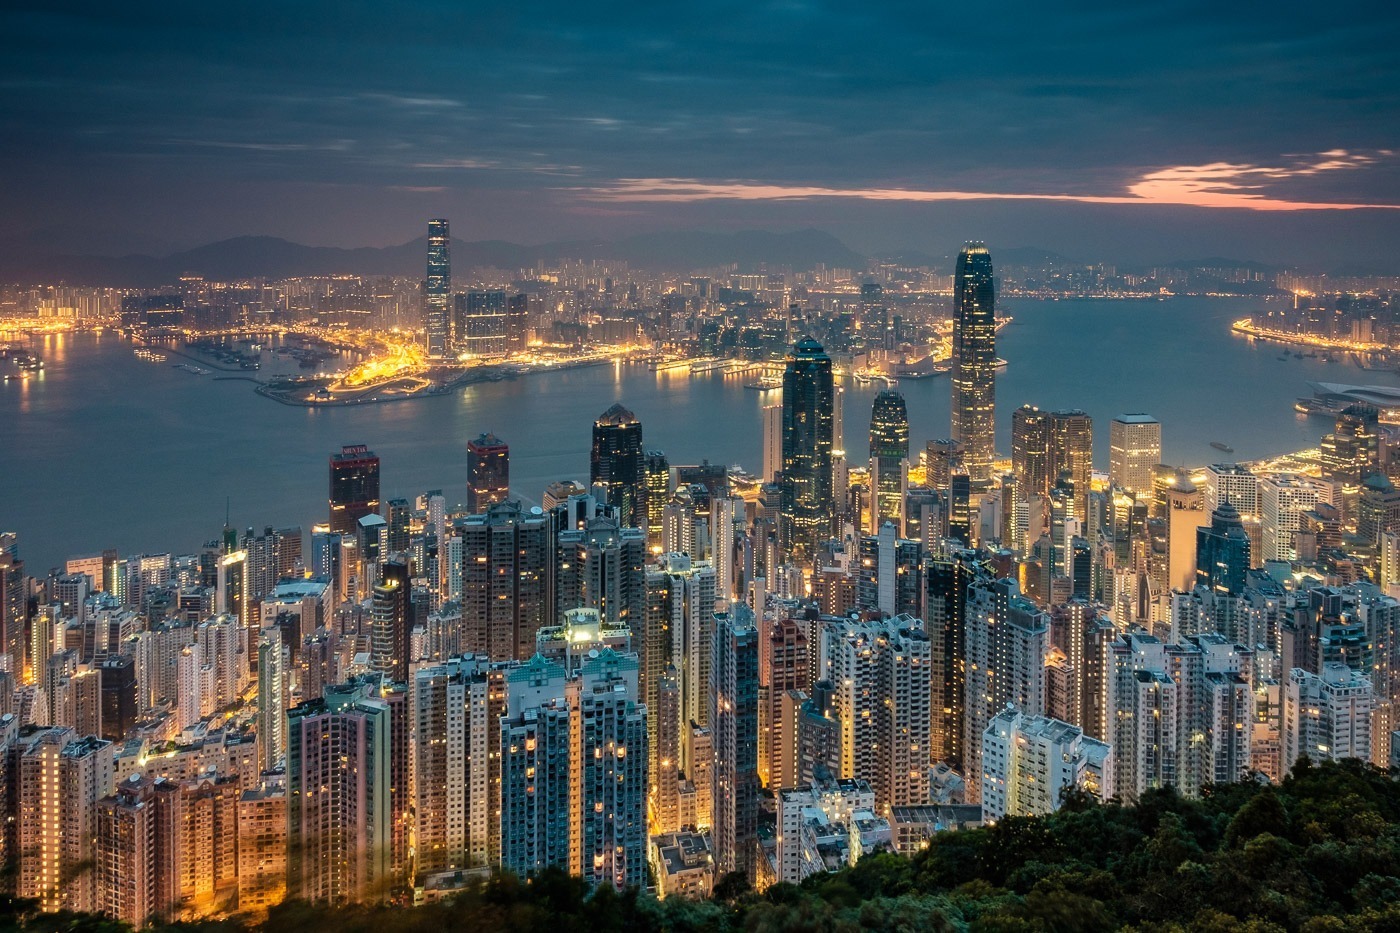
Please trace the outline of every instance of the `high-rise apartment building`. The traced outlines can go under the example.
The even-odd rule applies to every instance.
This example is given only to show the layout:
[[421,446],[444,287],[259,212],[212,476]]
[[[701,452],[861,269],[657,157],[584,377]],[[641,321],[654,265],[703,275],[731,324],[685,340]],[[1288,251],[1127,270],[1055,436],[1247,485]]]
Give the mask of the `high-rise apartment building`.
[[344,446],[341,452],[330,457],[329,472],[329,524],[331,533],[352,536],[356,533],[358,521],[364,516],[377,513],[380,505],[380,458],[363,445]]
[[633,413],[618,403],[608,409],[594,422],[589,485],[605,487],[608,499],[607,504],[615,509],[618,522],[625,527],[644,527],[648,524],[647,487],[644,474],[645,458],[642,442],[642,424]]
[[760,782],[759,773],[759,634],[752,611],[740,603],[715,616],[709,691],[709,726],[714,746],[712,836],[718,876],[741,870],[753,878],[756,858]]
[[961,444],[964,464],[973,483],[981,485],[990,480],[995,448],[995,287],[991,257],[984,243],[968,243],[958,255],[954,278],[952,373],[952,439]]
[[1148,414],[1131,413],[1116,416],[1110,424],[1110,453],[1109,478],[1111,483],[1143,496],[1152,495],[1154,470],[1161,461],[1161,423]]
[[450,241],[449,222],[445,219],[429,220],[426,277],[423,290],[428,356],[433,359],[443,359],[447,357],[451,341],[450,310],[451,296]]
[[1371,759],[1372,717],[1376,702],[1372,681],[1364,674],[1338,661],[1323,664],[1321,673],[1313,673],[1297,668],[1290,671],[1284,689],[1281,729],[1281,768],[1286,774],[1304,755],[1314,762],[1339,761],[1346,758]]
[[509,495],[509,446],[493,434],[488,431],[467,443],[467,510],[474,515],[483,512],[490,506],[505,501]]
[[992,719],[984,735],[982,745],[981,800],[984,820],[995,821],[1008,816],[1045,816],[1059,809],[1068,790],[1080,790],[1103,802],[1114,795],[1111,749],[1107,743],[1085,736],[1078,727],[1049,717],[1027,717],[1011,706]]
[[782,495],[781,508],[784,541],[794,554],[806,557],[814,555],[819,542],[830,535],[833,515],[832,454],[834,447],[833,377],[830,358],[817,340],[805,338],[796,343],[788,355],[784,379],[782,425]]
[[1291,474],[1279,474],[1262,478],[1260,482],[1260,509],[1264,550],[1261,560],[1280,560],[1291,561],[1297,558],[1296,537],[1302,525],[1302,516],[1328,497],[1323,485],[1303,475]]
[[79,737],[72,729],[36,727],[33,731],[21,731],[14,779],[18,800],[16,838],[19,868],[16,892],[20,897],[36,899],[44,910],[98,911],[99,874],[94,868],[97,856],[98,802],[113,791],[114,785],[114,743],[91,736]]
[[493,660],[525,659],[533,653],[537,630],[554,621],[556,608],[553,589],[556,537],[553,514],[537,509],[524,510],[518,502],[506,501],[458,522],[455,528],[462,541],[461,594],[462,650],[485,655]]

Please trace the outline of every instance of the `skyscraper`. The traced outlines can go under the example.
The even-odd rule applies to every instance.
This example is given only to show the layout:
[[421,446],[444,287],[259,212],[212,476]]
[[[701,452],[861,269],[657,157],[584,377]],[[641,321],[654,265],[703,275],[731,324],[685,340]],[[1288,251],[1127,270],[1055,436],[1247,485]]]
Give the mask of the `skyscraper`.
[[1050,457],[1050,416],[1033,405],[1024,404],[1013,413],[1012,424],[1012,467],[1016,480],[1019,497],[1025,499],[1032,496],[1046,497],[1056,478],[1051,474]]
[[454,297],[453,346],[456,352],[472,357],[503,356],[510,350],[510,333],[507,297],[504,291],[471,291]]
[[1074,514],[1082,524],[1088,519],[1088,504],[1093,466],[1093,440],[1092,419],[1083,410],[1061,410],[1050,413],[1049,460],[1048,483],[1052,488],[1063,479],[1068,479],[1073,489]]
[[485,513],[468,517],[456,525],[462,541],[461,586],[462,650],[483,653],[495,661],[525,658],[534,652],[536,634],[541,626],[554,622],[553,565],[557,533],[552,515],[537,508],[524,511],[518,502],[508,501],[489,507]]
[[993,269],[989,251],[982,242],[968,243],[958,256],[954,281],[952,369],[952,439],[963,444],[964,463],[973,482],[981,485],[990,479],[995,446],[995,325]]
[[377,513],[380,505],[380,458],[363,445],[343,446],[341,453],[330,456],[329,469],[329,523],[331,533],[354,536],[358,520],[366,515]]
[[1210,515],[1210,526],[1196,528],[1196,558],[1195,585],[1206,587],[1218,595],[1238,596],[1243,592],[1246,575],[1251,566],[1251,542],[1245,531],[1239,512],[1229,501],[1225,501]]
[[872,492],[870,533],[877,533],[886,522],[893,522],[897,528],[903,529],[904,500],[907,488],[907,464],[909,453],[909,424],[904,397],[896,390],[886,389],[878,393],[873,402],[869,436],[870,473]]
[[493,434],[488,432],[467,443],[467,470],[468,474],[467,507],[472,514],[483,512],[490,506],[505,501],[509,494],[509,446]]
[[752,875],[752,857],[757,838],[759,799],[759,636],[751,609],[738,602],[728,613],[715,614],[709,697],[711,733],[714,741],[713,814],[714,849],[719,877],[738,870]]
[[1161,463],[1161,423],[1151,416],[1140,412],[1116,416],[1110,424],[1110,482],[1143,496],[1151,495],[1153,491],[1153,475],[1155,467]]
[[451,296],[450,255],[450,241],[449,224],[446,219],[435,219],[428,222],[428,245],[426,278],[424,286],[425,321],[427,336],[427,350],[430,358],[441,359],[447,356],[450,340],[450,323],[449,316]]
[[647,491],[644,473],[645,457],[642,442],[642,424],[633,413],[618,402],[599,416],[594,425],[589,485],[603,485],[607,490],[608,504],[616,509],[619,522],[623,527],[648,527]]
[[832,518],[832,458],[834,430],[832,363],[821,344],[811,338],[804,338],[796,343],[788,356],[783,388],[782,487],[781,510],[787,546],[797,555],[810,556],[815,552],[818,542],[830,534]]

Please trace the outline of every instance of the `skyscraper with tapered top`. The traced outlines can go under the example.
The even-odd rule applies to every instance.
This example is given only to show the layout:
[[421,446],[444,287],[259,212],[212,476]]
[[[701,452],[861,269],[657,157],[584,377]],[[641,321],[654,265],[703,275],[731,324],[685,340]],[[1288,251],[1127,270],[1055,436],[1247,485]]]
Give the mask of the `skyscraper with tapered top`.
[[609,505],[616,509],[619,524],[624,527],[649,527],[647,511],[647,488],[645,474],[645,454],[642,444],[642,424],[632,412],[619,403],[613,405],[594,422],[591,458],[590,485],[606,487]]
[[783,387],[781,513],[787,546],[797,555],[808,556],[831,531],[833,500],[832,477],[832,453],[834,445],[834,401],[832,363],[821,344],[809,337],[798,341],[788,355]]
[[450,341],[449,335],[451,294],[449,221],[445,219],[432,219],[428,225],[428,246],[426,276],[424,288],[425,323],[427,335],[427,351],[430,358],[441,359],[446,357]]
[[951,423],[952,438],[962,444],[964,462],[973,484],[984,484],[990,479],[995,445],[995,320],[993,270],[990,254],[984,243],[972,241],[958,255],[954,281]]

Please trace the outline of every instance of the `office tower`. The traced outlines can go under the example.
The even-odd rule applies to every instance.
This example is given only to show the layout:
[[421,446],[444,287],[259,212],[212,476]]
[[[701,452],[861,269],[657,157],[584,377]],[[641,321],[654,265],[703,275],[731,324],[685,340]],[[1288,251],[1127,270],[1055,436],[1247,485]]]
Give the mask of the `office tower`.
[[238,852],[238,906],[240,912],[260,917],[270,908],[282,902],[286,895],[288,807],[284,773],[276,773],[276,782],[264,780],[257,786],[242,790],[237,804]]
[[1051,487],[1067,479],[1073,491],[1074,515],[1082,523],[1087,521],[1089,495],[1091,491],[1091,477],[1093,470],[1093,440],[1092,419],[1083,410],[1060,410],[1049,413],[1049,452],[1048,481]]
[[759,636],[752,611],[742,604],[735,604],[728,612],[715,615],[709,695],[709,725],[714,744],[712,832],[718,877],[738,870],[753,877],[759,806]]
[[331,533],[352,536],[356,533],[358,519],[377,512],[380,504],[380,459],[364,445],[344,446],[340,453],[332,455],[330,459],[329,529]]
[[468,655],[416,671],[414,692],[415,752],[415,806],[417,867],[420,874],[478,868],[493,864],[498,853],[500,777],[500,718],[504,711],[505,664],[493,664],[483,657]]
[[1113,746],[1115,782],[1119,795],[1132,802],[1148,789],[1174,786],[1181,795],[1195,798],[1206,784],[1236,782],[1251,766],[1251,738],[1254,709],[1252,678],[1253,652],[1214,634],[1194,635],[1171,645],[1144,633],[1124,634],[1112,647],[1107,710],[1111,733],[1106,739]]
[[644,528],[648,545],[653,548],[660,546],[664,527],[664,510],[671,497],[671,476],[669,463],[663,451],[652,450],[645,453],[644,470],[646,493],[646,523]]
[[894,524],[885,523],[876,534],[862,537],[859,546],[859,563],[857,569],[857,604],[861,609],[877,611],[887,616],[920,614],[923,603],[923,566],[924,550],[920,542],[900,537]]
[[927,442],[925,458],[926,484],[931,488],[942,490],[948,489],[952,475],[962,464],[960,443],[949,439],[935,439]]
[[530,312],[530,300],[527,294],[522,293],[510,297],[508,301],[507,313],[508,323],[509,348],[511,352],[521,352],[527,349],[529,342]]
[[506,501],[456,523],[462,542],[462,650],[484,654],[494,660],[523,659],[533,654],[537,630],[554,620],[553,568],[556,540],[554,517],[538,509],[524,510],[518,502]]
[[467,443],[467,469],[468,475],[466,504],[469,512],[475,514],[485,511],[487,507],[505,501],[509,494],[509,447],[493,434],[487,432]]
[[1052,718],[1026,716],[1011,706],[993,718],[984,734],[981,800],[984,820],[995,821],[1008,816],[1045,816],[1059,809],[1068,791],[1080,790],[1103,802],[1114,796],[1111,750],[1107,743],[1085,736],[1077,726]]
[[97,878],[92,868],[97,854],[97,804],[114,789],[114,744],[93,736],[79,737],[72,729],[36,727],[32,732],[21,731],[14,778],[18,800],[15,838],[20,856],[16,895],[37,900],[42,910],[94,911],[99,908]]
[[867,779],[874,786],[877,811],[887,813],[890,806],[927,802],[931,719],[931,644],[919,621],[906,615],[880,621],[828,623],[823,634],[826,675],[833,687],[833,711],[840,724],[840,777]]
[[1227,498],[1211,515],[1209,527],[1199,527],[1196,532],[1196,560],[1195,585],[1208,587],[1216,595],[1240,596],[1243,591],[1246,575],[1251,566],[1251,543],[1246,533],[1239,513]]
[[635,656],[606,648],[585,657],[576,672],[538,655],[507,673],[505,711],[500,721],[501,791],[501,865],[526,878],[548,866],[558,865],[592,885],[607,883],[619,889],[647,884],[647,800],[649,744],[645,709],[636,702],[638,665]]
[[410,641],[412,626],[411,584],[406,563],[389,562],[385,563],[381,582],[373,587],[371,601],[371,669],[386,676],[392,682],[406,679],[411,656]]
[[1362,483],[1356,507],[1356,533],[1358,538],[1368,546],[1379,548],[1382,536],[1387,533],[1400,530],[1400,491],[1385,474],[1374,473]]
[[965,611],[963,757],[969,802],[981,791],[982,755],[981,741],[993,717],[1011,703],[1028,716],[1043,716],[1046,687],[1045,661],[1049,648],[1049,616],[1021,594],[1016,582],[1007,578],[988,582],[975,582],[969,586]]
[[870,533],[875,533],[887,522],[893,522],[897,528],[903,528],[909,449],[909,427],[905,399],[897,391],[886,389],[878,393],[873,402],[869,436],[870,473],[872,493]]
[[386,899],[393,881],[393,823],[391,802],[393,742],[390,705],[372,690],[353,683],[327,687],[324,697],[305,701],[288,711],[287,793],[288,801],[288,894],[313,902],[337,904]]
[[1376,701],[1371,681],[1367,676],[1341,663],[1330,662],[1324,665],[1321,674],[1295,668],[1289,672],[1284,692],[1281,731],[1281,768],[1287,773],[1303,755],[1316,762],[1357,758],[1367,762],[1371,758],[1372,716]]
[[619,523],[625,527],[643,527],[648,521],[641,421],[618,402],[601,415],[594,423],[590,472],[590,486],[604,486],[607,494],[607,504],[616,510]]
[[1115,417],[1110,425],[1110,464],[1109,477],[1111,484],[1122,487],[1141,496],[1152,495],[1154,470],[1161,461],[1161,424],[1148,414],[1132,413]]
[[569,610],[584,607],[595,610],[604,624],[630,627],[641,634],[646,612],[646,539],[642,529],[620,527],[614,518],[595,517],[587,520],[584,529],[559,531],[558,538],[556,582],[556,620]]
[[830,536],[832,521],[832,452],[836,444],[834,440],[833,391],[831,361],[819,342],[805,337],[794,345],[787,358],[783,389],[782,488],[781,510],[784,542],[794,555],[804,558],[814,556],[820,541]]
[[973,546],[976,540],[973,534],[973,507],[971,497],[971,489],[972,479],[968,473],[960,469],[950,476],[948,503],[947,537],[955,540],[965,547]]
[[1050,452],[1051,420],[1047,413],[1034,406],[1027,404],[1013,411],[1012,428],[1012,468],[1018,492],[1022,497],[1047,496],[1056,478],[1052,473]]
[[1178,475],[1176,481],[1165,492],[1165,514],[1167,525],[1167,563],[1163,592],[1173,589],[1188,593],[1194,586],[1197,572],[1197,533],[1203,518],[1201,493],[1185,475]]
[[1323,477],[1354,489],[1360,486],[1373,474],[1381,471],[1378,410],[1371,406],[1359,404],[1347,407],[1337,416],[1334,432],[1323,436],[1320,445]]
[[[26,671],[26,632],[28,595],[24,562],[17,555],[17,535],[11,532],[0,533],[0,652],[8,657],[8,665],[0,664],[0,668],[6,669],[16,675],[17,682],[24,680]],[[38,675],[30,674],[30,679]]]
[[959,769],[963,759],[962,728],[965,693],[964,643],[966,630],[966,609],[968,588],[976,580],[989,578],[989,574],[978,565],[976,551],[954,550],[945,555],[935,556],[927,562],[925,573],[926,596],[923,613],[925,631],[930,641],[930,675],[932,684],[930,749],[931,760],[945,762]]
[[1301,516],[1325,499],[1327,495],[1322,485],[1302,475],[1280,474],[1262,478],[1260,482],[1260,508],[1264,546],[1262,560],[1280,560],[1291,561],[1297,559],[1296,537],[1301,525]]
[[426,277],[424,287],[425,324],[427,337],[427,354],[432,359],[446,358],[451,341],[449,316],[451,296],[450,247],[449,222],[445,219],[429,220]]
[[798,764],[798,737],[795,732],[796,720],[784,715],[784,704],[790,692],[807,690],[811,683],[808,659],[809,643],[804,626],[794,619],[785,618],[765,625],[760,637],[759,680],[762,704],[760,710],[760,752],[759,769],[764,785],[770,788],[793,787],[799,783]]
[[1237,464],[1212,464],[1206,468],[1203,501],[1203,508],[1207,515],[1213,514],[1222,503],[1229,502],[1241,517],[1248,516],[1252,517],[1260,515],[1260,479],[1247,469]]
[[782,469],[783,409],[782,404],[768,404],[762,408],[762,478],[765,483],[777,482]]
[[990,254],[984,243],[968,243],[958,255],[954,279],[951,412],[952,416],[951,438],[962,445],[964,464],[973,483],[980,485],[990,480],[995,448],[995,288]]
[[135,725],[140,711],[138,703],[135,659],[130,656],[112,654],[103,659],[100,668],[101,712],[101,737],[116,742],[122,740]]
[[505,291],[470,291],[455,296],[453,323],[453,348],[456,353],[473,358],[505,355],[511,348],[510,317]]

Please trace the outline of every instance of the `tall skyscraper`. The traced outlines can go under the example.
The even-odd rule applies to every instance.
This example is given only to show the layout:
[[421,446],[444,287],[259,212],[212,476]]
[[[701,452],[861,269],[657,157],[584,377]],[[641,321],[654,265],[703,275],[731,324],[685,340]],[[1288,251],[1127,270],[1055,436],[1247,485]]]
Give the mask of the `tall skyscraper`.
[[424,286],[425,321],[427,336],[427,350],[429,358],[442,359],[447,356],[450,344],[450,316],[451,290],[449,222],[445,219],[435,219],[428,222],[428,244],[426,278]]
[[471,357],[504,356],[510,349],[510,322],[507,298],[504,291],[471,291],[455,296],[453,323],[453,347],[456,352]]
[[462,540],[461,593],[462,650],[485,654],[494,661],[528,658],[535,650],[535,637],[540,627],[555,622],[554,566],[557,533],[553,515],[537,508],[524,510],[518,502],[508,501],[489,507],[484,513],[461,520],[456,527]]
[[713,794],[714,810],[712,814],[715,857],[718,877],[738,870],[753,876],[753,861],[757,838],[759,798],[759,635],[752,611],[742,604],[734,604],[729,612],[715,615],[709,697],[710,729],[714,744]]
[[1156,466],[1161,463],[1161,423],[1151,416],[1140,412],[1116,416],[1110,424],[1110,461],[1109,478],[1111,483],[1143,496],[1151,495],[1153,491],[1153,475]]
[[1092,419],[1083,410],[1062,410],[1050,412],[1049,462],[1048,481],[1051,488],[1067,478],[1073,489],[1074,514],[1082,524],[1088,519],[1088,505],[1093,467],[1093,438]]
[[907,465],[909,453],[909,424],[904,397],[896,390],[886,389],[878,393],[873,402],[869,436],[870,475],[872,492],[870,533],[875,535],[886,522],[893,522],[897,529],[903,530],[904,508],[907,489]]
[[590,472],[590,485],[603,485],[607,491],[609,505],[616,509],[619,522],[623,527],[644,527],[648,526],[647,491],[644,473],[645,457],[642,442],[642,424],[633,413],[618,402],[599,416],[594,425]]
[[663,534],[665,507],[670,498],[670,469],[669,462],[664,452],[656,450],[646,451],[644,470],[647,497],[645,530],[648,544],[652,547],[660,546]]
[[363,445],[343,446],[341,453],[330,456],[329,467],[329,523],[331,533],[353,536],[356,532],[359,519],[367,515],[377,513],[380,505],[380,458]]
[[1229,501],[1225,501],[1210,515],[1210,526],[1196,528],[1196,558],[1195,585],[1208,587],[1216,595],[1239,596],[1243,592],[1246,574],[1251,567],[1251,541],[1246,533],[1238,510]]
[[490,506],[505,501],[509,494],[509,446],[493,434],[488,432],[467,443],[467,509],[472,514],[483,512]]
[[965,465],[974,484],[990,481],[995,448],[995,301],[992,260],[984,243],[968,243],[958,255],[954,280],[952,368],[952,439],[961,443]]
[[1012,469],[1016,479],[1018,498],[1046,497],[1056,478],[1051,474],[1050,439],[1051,430],[1049,414],[1032,405],[1026,404],[1013,411],[1012,426]]
[[832,478],[832,459],[834,428],[832,363],[820,343],[810,338],[804,338],[795,344],[788,356],[783,389],[782,488],[781,510],[786,542],[793,553],[805,557],[813,556],[819,542],[831,534],[833,497]]

